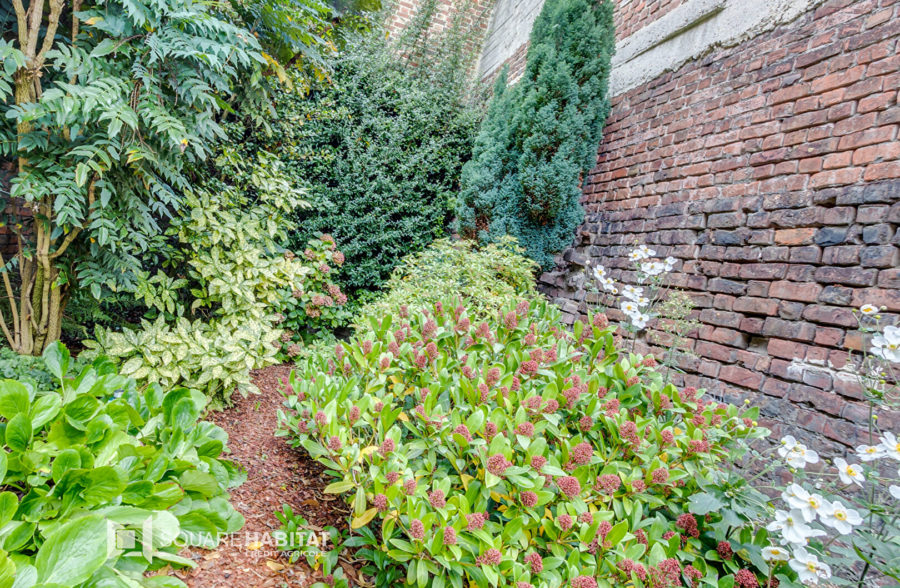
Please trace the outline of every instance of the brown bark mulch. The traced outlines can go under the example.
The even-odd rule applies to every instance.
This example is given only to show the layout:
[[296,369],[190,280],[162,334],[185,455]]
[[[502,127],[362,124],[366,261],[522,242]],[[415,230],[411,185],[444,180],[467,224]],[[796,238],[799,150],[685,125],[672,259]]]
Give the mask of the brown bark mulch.
[[[327,483],[321,466],[315,462],[302,450],[292,449],[283,437],[276,437],[277,412],[283,405],[284,398],[279,390],[282,386],[280,381],[290,373],[290,365],[280,365],[253,372],[252,376],[261,393],[243,398],[235,394],[236,404],[230,408],[207,417],[223,428],[229,435],[230,458],[247,469],[247,481],[231,493],[232,504],[246,519],[244,529],[222,541],[217,549],[210,551],[192,548],[181,553],[197,562],[197,568],[171,571],[191,588],[246,587],[306,587],[322,579],[321,571],[313,571],[302,557],[294,564],[289,563],[266,539],[265,535],[278,530],[281,524],[274,514],[286,504],[305,517],[311,530],[316,531],[330,525],[340,529],[346,526],[347,506],[339,497],[322,493]],[[358,573],[348,564],[341,562],[347,576],[353,580]]]

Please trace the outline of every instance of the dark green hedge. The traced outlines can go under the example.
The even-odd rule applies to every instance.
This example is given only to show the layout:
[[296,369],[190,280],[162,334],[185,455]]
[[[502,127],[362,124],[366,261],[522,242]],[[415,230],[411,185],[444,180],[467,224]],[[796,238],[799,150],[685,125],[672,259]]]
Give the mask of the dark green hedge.
[[461,166],[469,159],[480,111],[465,104],[459,84],[446,84],[399,59],[381,30],[352,40],[334,61],[331,80],[318,84],[307,97],[291,90],[277,93],[270,128],[246,132],[244,150],[265,149],[278,154],[290,175],[308,186],[311,208],[298,215],[290,238],[300,248],[312,236],[320,232],[332,234],[347,258],[343,278],[350,291],[371,290],[384,282],[403,256],[421,250],[438,237],[445,236],[456,204]]

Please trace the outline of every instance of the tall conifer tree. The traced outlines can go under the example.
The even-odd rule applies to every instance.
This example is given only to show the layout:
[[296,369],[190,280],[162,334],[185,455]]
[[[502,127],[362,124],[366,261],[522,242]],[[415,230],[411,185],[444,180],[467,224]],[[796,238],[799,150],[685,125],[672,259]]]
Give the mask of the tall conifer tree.
[[610,109],[608,91],[610,60],[615,44],[612,1],[608,0],[547,0],[533,27],[524,74],[515,85],[507,86],[505,71],[498,80],[492,100],[476,141],[473,158],[463,169],[461,198],[458,210],[459,229],[463,234],[491,242],[506,234],[516,236],[532,258],[546,268],[552,264],[553,256],[572,241],[574,231],[584,216],[579,203],[581,179],[594,165],[604,123]]

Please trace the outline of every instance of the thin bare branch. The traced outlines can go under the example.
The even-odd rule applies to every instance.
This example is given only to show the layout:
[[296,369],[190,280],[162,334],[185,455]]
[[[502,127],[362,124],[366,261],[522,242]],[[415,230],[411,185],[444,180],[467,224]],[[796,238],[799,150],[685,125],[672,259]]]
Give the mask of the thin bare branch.
[[19,39],[20,48],[24,51],[28,39],[27,14],[23,4],[22,5],[22,0],[13,0],[13,3],[17,19]]
[[51,10],[48,19],[47,28],[40,52],[35,56],[35,68],[42,68],[45,54],[51,49],[55,40],[55,35],[58,27],[62,11],[65,4],[65,0],[51,0],[50,6]]

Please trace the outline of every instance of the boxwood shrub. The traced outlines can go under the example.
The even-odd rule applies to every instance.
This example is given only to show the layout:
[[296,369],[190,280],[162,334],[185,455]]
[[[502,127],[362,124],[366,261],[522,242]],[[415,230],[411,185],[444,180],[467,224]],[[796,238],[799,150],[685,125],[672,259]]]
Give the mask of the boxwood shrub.
[[653,359],[621,351],[605,316],[600,313],[566,331],[554,306],[538,301],[523,301],[483,322],[471,322],[464,308],[441,302],[416,313],[372,317],[373,331],[336,346],[332,352],[307,359],[291,377],[281,433],[322,463],[333,480],[326,491],[346,496],[352,510],[350,525],[356,534],[346,544],[357,547],[377,585],[547,587],[734,585],[765,578],[766,565],[759,554],[766,530],[755,533],[742,524],[756,511],[742,503],[740,478],[724,470],[723,463],[736,461],[745,450],[744,442],[767,433],[756,425],[756,409],[743,410],[705,399],[701,391],[666,384]]

